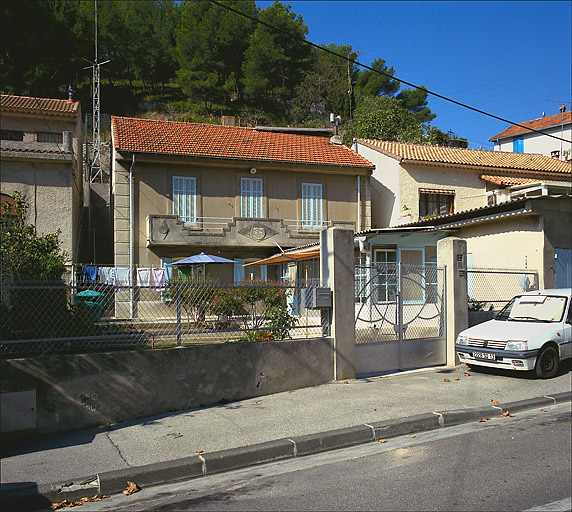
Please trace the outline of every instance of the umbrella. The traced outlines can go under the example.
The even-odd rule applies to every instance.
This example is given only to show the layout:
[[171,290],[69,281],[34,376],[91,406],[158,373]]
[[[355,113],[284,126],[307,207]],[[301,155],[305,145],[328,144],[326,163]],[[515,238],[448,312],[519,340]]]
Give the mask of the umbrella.
[[234,261],[232,260],[217,256],[208,254],[201,252],[200,254],[188,257],[170,264],[173,266],[180,265],[200,264],[215,263],[234,263]]
[[170,264],[171,266],[186,265],[202,265],[202,274],[204,280],[205,272],[205,265],[208,263],[234,263],[234,261],[232,260],[217,256],[208,254],[201,252],[200,254],[188,257]]

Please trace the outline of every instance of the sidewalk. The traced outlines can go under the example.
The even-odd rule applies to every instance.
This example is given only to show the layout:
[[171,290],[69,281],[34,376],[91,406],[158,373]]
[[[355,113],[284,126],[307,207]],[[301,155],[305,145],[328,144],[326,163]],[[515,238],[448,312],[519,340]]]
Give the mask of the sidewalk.
[[570,401],[571,383],[570,364],[555,379],[538,380],[519,373],[472,371],[467,376],[464,367],[428,369],[357,380],[338,382],[205,408],[177,412],[110,426],[3,443],[1,468],[2,500],[34,494],[43,495],[43,507],[51,501],[91,497],[99,491],[106,494],[122,491],[128,479],[142,486],[184,479],[246,466],[257,463],[313,453],[388,437],[496,416],[508,409],[512,413],[527,409],[545,408],[557,402]]

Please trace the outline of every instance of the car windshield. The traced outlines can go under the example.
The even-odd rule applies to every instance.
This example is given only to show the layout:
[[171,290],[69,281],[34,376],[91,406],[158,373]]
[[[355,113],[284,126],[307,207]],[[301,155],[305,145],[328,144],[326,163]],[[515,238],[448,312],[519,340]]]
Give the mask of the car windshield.
[[498,320],[538,322],[558,322],[562,320],[566,304],[566,297],[545,295],[522,295],[514,298],[500,311],[497,317]]

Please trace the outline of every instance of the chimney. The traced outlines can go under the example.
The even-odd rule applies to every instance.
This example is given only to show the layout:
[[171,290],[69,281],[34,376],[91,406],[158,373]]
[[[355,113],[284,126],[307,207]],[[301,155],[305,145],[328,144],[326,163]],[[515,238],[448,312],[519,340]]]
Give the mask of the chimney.
[[545,113],[543,110],[542,115],[543,119],[545,117]]

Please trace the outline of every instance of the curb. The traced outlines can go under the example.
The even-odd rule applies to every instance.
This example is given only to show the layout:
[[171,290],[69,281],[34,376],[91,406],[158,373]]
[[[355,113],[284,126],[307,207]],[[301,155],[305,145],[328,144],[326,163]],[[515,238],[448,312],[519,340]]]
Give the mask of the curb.
[[261,443],[249,446],[206,453],[171,461],[150,464],[138,467],[111,471],[78,479],[72,482],[37,485],[7,484],[2,487],[1,504],[17,505],[19,510],[36,510],[49,507],[52,502],[60,502],[65,499],[70,501],[99,494],[111,495],[119,493],[126,488],[128,480],[135,482],[140,488],[171,482],[182,481],[251,466],[354,446],[387,438],[437,429],[477,421],[481,418],[497,416],[506,411],[513,413],[572,401],[572,392],[563,392],[556,394],[485,407],[433,412],[392,420],[374,422],[357,426]]

